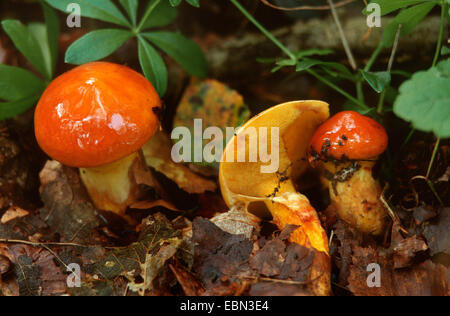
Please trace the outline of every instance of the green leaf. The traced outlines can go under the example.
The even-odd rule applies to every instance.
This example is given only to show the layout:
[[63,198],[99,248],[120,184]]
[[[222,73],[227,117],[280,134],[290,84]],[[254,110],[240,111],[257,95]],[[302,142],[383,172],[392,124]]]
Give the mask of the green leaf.
[[44,13],[46,28],[47,46],[49,51],[50,59],[50,72],[52,77],[53,77],[56,67],[58,59],[59,47],[59,40],[60,28],[58,15],[56,13],[51,7],[46,4],[42,2],[42,5]]
[[316,65],[318,65],[322,63],[323,62],[318,60],[312,59],[303,59],[298,62],[296,66],[296,71],[299,72],[306,70]]
[[402,27],[399,36],[405,36],[411,33],[418,23],[422,21],[433,8],[437,4],[434,2],[420,4],[402,11],[388,24],[384,30],[382,40],[384,47],[390,47],[393,45],[398,28],[401,23]]
[[52,76],[52,58],[50,54],[50,50],[48,45],[47,34],[47,29],[46,25],[42,23],[33,22],[27,25],[29,31],[36,40],[42,53],[44,63],[46,71],[47,76],[49,76],[45,78],[50,79]]
[[78,65],[89,62],[99,60],[110,55],[121,46],[134,35],[130,31],[115,29],[102,29],[88,33],[76,41],[67,49],[65,57],[65,62]]
[[363,77],[367,82],[377,93],[381,93],[389,84],[391,80],[391,76],[390,73],[385,71],[381,72],[367,72],[363,70],[361,70],[362,75]]
[[[408,7],[408,6],[417,4],[425,2],[431,2],[428,0],[373,0],[369,2],[372,3],[376,3],[380,5],[381,10],[381,14],[382,16],[390,13],[399,9]],[[367,9],[363,9],[363,14],[368,15],[369,13]],[[438,1],[432,1],[436,3]]]
[[171,6],[175,7],[181,4],[182,0],[169,0],[171,5]]
[[345,66],[339,63],[333,62],[327,62],[315,59],[314,59],[305,58],[297,62],[296,69],[297,72],[303,71],[308,69],[314,66],[319,65],[323,67],[331,68],[336,70],[347,77],[352,77],[353,75],[349,69]]
[[450,53],[450,47],[444,46],[443,46],[441,50],[441,55],[449,55]]
[[204,78],[207,74],[207,62],[204,54],[200,47],[196,43],[180,34],[171,32],[153,32],[149,33],[144,33],[141,35],[147,39],[166,53],[176,61],[190,74],[194,76]]
[[[186,2],[187,2],[191,5],[198,8],[199,6],[200,8],[200,1],[198,0],[186,0]],[[183,0],[169,0],[171,6],[176,7],[180,5],[182,1]]]
[[199,8],[197,7],[201,7],[200,6],[199,0],[186,0],[189,4],[193,6]]
[[450,138],[450,58],[425,71],[421,71],[414,74],[412,78],[401,85],[399,91],[400,93],[394,104],[394,110],[395,114],[406,121],[411,122],[414,127],[418,130],[426,132],[433,132],[437,137],[446,138]]
[[138,39],[138,48],[139,58],[142,69],[145,76],[153,85],[160,96],[163,97],[167,89],[168,79],[167,69],[163,59],[158,53],[143,37],[139,36]]
[[103,21],[112,23],[128,27],[131,27],[130,23],[115,5],[109,0],[44,0],[49,4],[55,8],[64,12],[69,13],[67,10],[69,4],[74,3],[79,5],[81,9],[81,16],[97,19]]
[[26,58],[46,79],[50,79],[51,75],[48,71],[42,51],[39,43],[27,27],[17,20],[3,20],[2,23],[3,28],[8,35],[11,39],[16,47]]
[[11,101],[20,99],[34,95],[44,90],[45,86],[42,80],[30,72],[24,69],[17,67],[9,66],[0,64],[0,99]]
[[299,59],[310,56],[317,55],[321,56],[333,54],[334,52],[333,50],[327,49],[308,49],[310,50],[306,50],[295,52],[294,55]]
[[[163,1],[157,5],[153,10],[149,17],[148,17],[143,25],[142,29],[144,30],[146,29],[165,26],[171,23],[177,18],[178,14],[178,10],[170,5],[168,1]],[[155,0],[151,0],[148,6],[154,5]]]
[[134,26],[136,25],[137,17],[138,4],[138,0],[119,0],[122,6],[125,10],[130,18],[133,25]]
[[0,102],[0,120],[2,120],[12,118],[24,112],[35,104],[39,98],[38,94],[37,95],[31,96],[18,100],[17,100],[6,102]]

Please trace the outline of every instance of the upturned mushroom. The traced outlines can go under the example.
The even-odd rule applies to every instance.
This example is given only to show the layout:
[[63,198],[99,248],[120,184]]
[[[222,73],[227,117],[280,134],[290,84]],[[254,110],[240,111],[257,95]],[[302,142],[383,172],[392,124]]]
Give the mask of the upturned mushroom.
[[[327,235],[321,224],[315,209],[311,205],[307,197],[297,191],[292,178],[300,176],[309,167],[306,158],[306,154],[309,142],[316,128],[329,117],[328,103],[318,101],[297,101],[282,104],[272,107],[256,116],[243,125],[228,143],[224,151],[219,169],[219,178],[222,195],[225,201],[230,208],[238,207],[247,213],[260,214],[266,209],[270,211],[274,223],[281,229],[290,224],[299,227],[290,235],[290,241],[297,243],[305,247],[316,250],[316,254],[309,275],[309,288],[314,295],[327,295],[331,294],[330,276],[331,270]],[[268,148],[272,152],[278,152],[278,168],[274,171],[263,170],[269,164],[260,158],[252,161],[251,156],[256,153],[266,152]]]
[[123,216],[127,207],[139,197],[139,189],[131,171],[133,164],[141,162],[140,148],[148,141],[159,127],[159,114],[161,106],[161,100],[150,82],[141,75],[130,68],[117,64],[102,62],[94,62],[77,67],[53,80],[46,89],[36,107],[34,120],[36,138],[41,148],[52,158],[67,166],[80,168],[80,176],[93,202],[98,209],[110,211]]
[[379,156],[386,150],[388,143],[388,137],[386,131],[379,123],[372,119],[353,111],[343,111],[330,118],[318,128],[311,139],[308,151],[308,159],[313,166],[321,168],[323,181],[329,189],[330,198],[338,216],[343,220],[364,233],[379,235],[383,233],[387,212],[380,199],[382,190],[379,182],[373,176],[373,168]]

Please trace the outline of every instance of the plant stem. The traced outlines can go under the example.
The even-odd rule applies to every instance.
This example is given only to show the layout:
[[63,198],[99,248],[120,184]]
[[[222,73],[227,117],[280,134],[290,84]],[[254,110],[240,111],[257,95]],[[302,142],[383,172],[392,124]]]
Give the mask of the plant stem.
[[[392,50],[391,55],[388,62],[387,71],[389,74],[391,71],[392,67],[395,57],[398,46],[399,39],[402,27],[402,24],[399,24],[396,34],[395,39]],[[386,94],[386,90],[387,89],[383,90],[380,96],[379,101],[377,108],[377,113],[381,115],[383,111],[384,100]]]
[[323,77],[311,69],[307,69],[306,71],[320,81],[328,86],[341,94],[351,101],[358,105],[362,108],[366,110],[370,109],[367,105],[352,96],[340,88],[324,77]]
[[440,142],[440,138],[437,138],[437,140],[434,147],[430,163],[429,164],[426,176],[427,181],[428,180],[430,175],[433,164],[436,157],[437,151],[439,147]]
[[297,60],[296,56],[285,46],[279,41],[266,29],[241,5],[237,0],[230,0],[246,18],[250,21],[269,39],[278,47],[288,56],[293,60]]
[[412,137],[415,131],[414,127],[413,129],[412,127],[408,135],[400,147],[399,153],[404,147],[405,147]]
[[435,54],[432,65],[433,68],[435,66],[438,60],[440,53],[442,45],[443,36],[445,23],[445,16],[447,8],[447,4],[446,0],[442,0],[441,7],[441,13],[440,28],[438,40]]
[[379,44],[372,54],[364,69],[364,71],[369,72],[371,68],[381,52],[383,48],[383,44],[380,42]]
[[138,34],[142,29],[144,25],[148,18],[156,7],[161,1],[162,0],[155,0],[153,4],[149,5],[146,10],[138,26],[135,30],[135,34]]

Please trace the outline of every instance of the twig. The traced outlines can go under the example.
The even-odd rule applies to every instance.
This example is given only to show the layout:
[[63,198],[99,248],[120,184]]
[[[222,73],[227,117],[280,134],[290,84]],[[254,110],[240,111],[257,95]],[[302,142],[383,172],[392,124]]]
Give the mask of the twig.
[[[285,11],[291,11],[312,10],[331,10],[330,6],[302,6],[290,8],[282,7],[275,5],[271,3],[267,0],[260,0],[263,4],[267,6],[278,10]],[[354,0],[344,0],[334,5],[336,8],[344,6],[350,3],[356,1]]]
[[46,248],[47,250],[47,246],[61,246],[82,247],[87,248],[91,247],[95,247],[92,245],[85,245],[73,243],[68,243],[48,242],[32,242],[24,240],[8,239],[4,239],[0,238],[0,243],[15,243],[28,245],[36,247]]
[[333,17],[337,26],[342,43],[346,54],[350,64],[353,70],[357,69],[356,61],[355,60],[349,44],[346,37],[344,32],[338,15],[335,6],[333,2],[333,0],[327,0],[329,4],[332,14]]

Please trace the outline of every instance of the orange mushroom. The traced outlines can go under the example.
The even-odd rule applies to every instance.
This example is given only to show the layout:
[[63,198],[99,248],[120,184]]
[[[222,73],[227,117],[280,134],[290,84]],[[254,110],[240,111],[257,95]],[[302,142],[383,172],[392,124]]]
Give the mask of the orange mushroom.
[[378,235],[383,232],[387,211],[380,200],[381,190],[380,184],[372,175],[373,168],[379,156],[386,150],[388,143],[388,137],[384,128],[375,120],[352,111],[343,111],[326,120],[316,131],[311,139],[308,151],[308,159],[313,166],[323,168],[322,179],[329,189],[331,199],[339,217],[362,232]]
[[36,108],[35,115],[35,135],[40,146],[49,156],[63,164],[80,168],[80,175],[96,207],[123,215],[127,206],[137,199],[139,190],[130,170],[136,160],[141,161],[139,150],[152,136],[159,126],[158,114],[161,108],[161,100],[150,82],[138,73],[127,67],[111,63],[101,62],[94,62],[77,67],[53,80],[43,94]]

